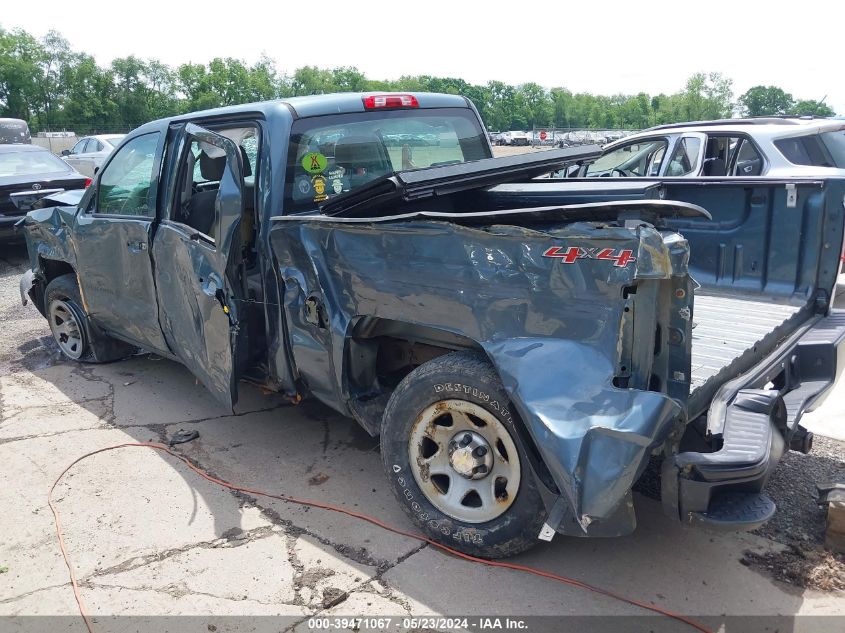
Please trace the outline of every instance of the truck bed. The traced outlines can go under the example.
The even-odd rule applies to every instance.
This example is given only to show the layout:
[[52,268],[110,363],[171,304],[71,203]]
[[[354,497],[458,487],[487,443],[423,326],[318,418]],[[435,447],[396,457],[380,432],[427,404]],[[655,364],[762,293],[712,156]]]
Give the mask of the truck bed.
[[695,398],[696,392],[715,382],[721,383],[747,368],[739,366],[741,357],[762,356],[763,350],[776,344],[782,335],[784,325],[801,311],[801,306],[780,304],[747,297],[702,294],[696,293],[694,307],[692,339],[691,386],[691,398]]

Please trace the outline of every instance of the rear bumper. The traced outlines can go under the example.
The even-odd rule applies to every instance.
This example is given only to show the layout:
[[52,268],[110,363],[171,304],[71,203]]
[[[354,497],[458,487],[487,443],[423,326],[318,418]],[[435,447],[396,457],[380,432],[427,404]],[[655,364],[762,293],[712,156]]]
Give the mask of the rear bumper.
[[796,333],[749,372],[723,386],[712,402],[708,415],[706,439],[719,450],[708,452],[681,452],[664,460],[662,476],[662,494],[664,509],[684,522],[726,529],[754,529],[774,515],[775,506],[762,492],[764,485],[783,454],[790,446],[808,448],[809,441],[799,423],[802,415],[822,402],[840,375],[845,364],[845,311],[835,311]]

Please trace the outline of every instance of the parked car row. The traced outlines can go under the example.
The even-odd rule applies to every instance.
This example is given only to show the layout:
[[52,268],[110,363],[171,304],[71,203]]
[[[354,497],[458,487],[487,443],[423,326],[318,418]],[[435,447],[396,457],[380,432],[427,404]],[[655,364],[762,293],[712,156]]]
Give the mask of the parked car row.
[[64,161],[45,149],[29,144],[0,144],[0,241],[11,241],[22,240],[22,236],[15,233],[14,225],[29,211],[37,207],[40,200],[46,196],[62,193],[66,190],[84,189],[91,183],[91,179],[79,173]]
[[69,150],[63,151],[61,158],[44,148],[32,144],[30,131],[25,121],[14,119],[0,119],[0,241],[6,242],[21,241],[24,237],[15,231],[15,225],[28,212],[39,207],[43,199],[53,197],[67,191],[85,189],[108,157],[120,143],[124,136],[112,134],[83,137]]
[[529,145],[554,146],[563,148],[594,144],[605,145],[631,134],[629,131],[615,130],[581,130],[567,131],[551,129],[546,130],[536,129],[531,131],[512,131],[489,133],[488,136],[491,144],[500,146],[515,145]]
[[92,177],[97,173],[106,158],[113,152],[125,135],[121,134],[112,134],[108,135],[98,135],[81,138],[70,150],[60,152],[65,161],[82,174]]

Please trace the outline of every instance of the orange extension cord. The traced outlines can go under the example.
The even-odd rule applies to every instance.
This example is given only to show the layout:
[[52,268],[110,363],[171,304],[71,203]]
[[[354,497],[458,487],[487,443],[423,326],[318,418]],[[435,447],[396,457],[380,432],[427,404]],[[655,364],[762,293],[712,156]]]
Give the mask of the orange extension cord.
[[176,453],[163,444],[142,442],[119,444],[99,449],[85,454],[75,460],[66,467],[54,482],[48,494],[48,503],[54,515],[58,543],[65,562],[68,568],[74,594],[81,615],[89,632],[94,633],[93,623],[88,615],[81,596],[76,577],[65,546],[59,512],[53,502],[53,492],[63,477],[78,463],[97,454],[123,448],[150,448],[158,450],[176,458],[201,477],[215,484],[235,491],[279,500],[284,502],[319,508],[347,515],[370,523],[388,531],[427,543],[439,549],[462,559],[492,567],[504,568],[550,579],[561,583],[590,591],[682,622],[703,633],[713,633],[711,630],[689,618],[662,608],[620,595],[605,589],[570,578],[524,565],[500,561],[483,559],[463,553],[424,536],[389,525],[378,519],[349,509],[344,507],[322,502],[298,498],[282,494],[273,494],[229,483],[211,476],[192,463],[185,457]]

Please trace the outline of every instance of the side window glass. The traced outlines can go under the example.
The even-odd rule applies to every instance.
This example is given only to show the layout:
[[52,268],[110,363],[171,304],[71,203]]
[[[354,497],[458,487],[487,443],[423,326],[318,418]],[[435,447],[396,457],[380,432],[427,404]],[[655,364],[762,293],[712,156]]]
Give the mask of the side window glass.
[[622,146],[604,154],[594,162],[586,167],[585,177],[606,176],[617,176],[640,177],[653,174],[649,171],[649,166],[655,164],[655,159],[659,172],[659,164],[667,145],[666,140],[657,140],[653,141],[643,141]]
[[696,172],[698,168],[698,159],[701,146],[701,142],[699,138],[695,137],[683,137],[676,146],[671,159],[667,167],[665,176],[674,177],[685,176]]
[[103,214],[110,214],[152,217],[155,213],[155,190],[150,187],[153,175],[156,151],[160,134],[157,132],[140,136],[132,140],[121,148],[104,170],[99,182],[97,212]]
[[661,167],[666,151],[666,144],[664,144],[651,154],[650,155],[648,161],[648,176],[659,176]]
[[87,152],[98,152],[102,151],[103,147],[102,143],[95,139],[91,139],[87,147]]
[[83,148],[87,143],[87,139],[83,139],[78,141],[71,150],[70,154],[78,154],[83,152]]
[[763,161],[761,156],[751,141],[742,139],[736,159],[734,169],[733,175],[742,177],[749,176],[758,176],[762,173]]

